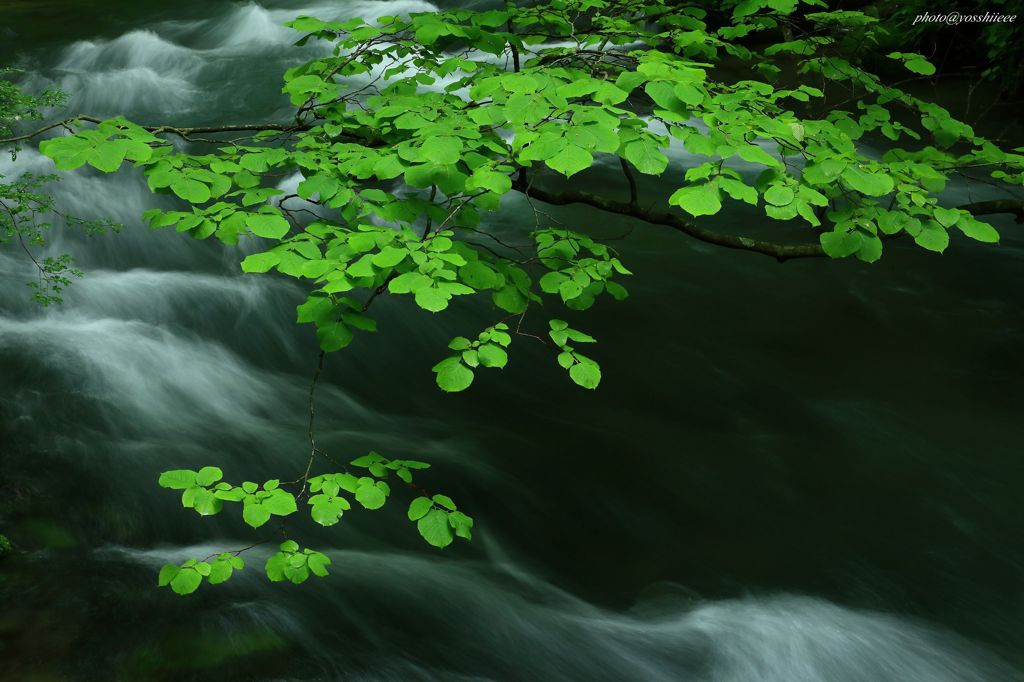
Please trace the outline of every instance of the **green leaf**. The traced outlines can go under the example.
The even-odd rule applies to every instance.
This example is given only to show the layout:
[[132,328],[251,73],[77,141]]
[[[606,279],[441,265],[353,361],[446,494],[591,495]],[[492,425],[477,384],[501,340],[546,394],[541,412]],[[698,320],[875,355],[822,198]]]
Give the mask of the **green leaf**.
[[201,468],[195,478],[196,484],[200,486],[208,486],[222,479],[224,474],[220,468],[211,466]]
[[681,113],[683,110],[678,99],[675,95],[673,86],[669,82],[654,81],[646,84],[644,90],[658,106],[666,110]]
[[830,183],[840,176],[848,164],[844,161],[839,159],[829,158],[824,158],[804,167],[801,177],[807,182],[816,185],[821,185]]
[[350,462],[353,466],[366,467],[385,461],[383,457],[374,451],[372,451],[365,455],[357,458]]
[[448,35],[450,31],[446,25],[436,17],[428,16],[424,17],[424,21],[417,26],[415,36],[417,42],[423,45],[430,46],[437,42],[441,36]]
[[560,284],[558,288],[559,294],[563,301],[568,301],[579,297],[583,291],[583,287],[580,283],[573,279],[567,279]]
[[191,203],[198,204],[204,203],[211,198],[211,192],[209,187],[205,184],[196,180],[184,177],[181,177],[173,182],[170,186],[171,190],[179,197]]
[[53,160],[58,170],[73,170],[78,168],[86,162],[92,153],[92,143],[78,136],[55,138],[42,141],[39,145],[40,152]]
[[463,146],[462,139],[450,136],[438,136],[429,138],[423,143],[422,150],[424,158],[435,164],[451,164],[456,163],[460,159]]
[[375,510],[383,507],[386,501],[386,496],[383,490],[375,484],[366,484],[360,486],[356,491],[355,496],[356,500],[362,504],[366,509]]
[[745,161],[772,167],[782,168],[782,164],[779,159],[773,156],[756,144],[738,146],[737,153]]
[[479,261],[471,261],[459,269],[459,276],[466,285],[478,290],[493,288],[498,283],[498,279],[494,270],[486,264]]
[[228,489],[217,489],[214,494],[218,499],[237,502],[244,500],[245,494],[243,490],[239,488],[230,488],[230,485]]
[[182,568],[176,564],[166,564],[160,569],[158,580],[158,584],[160,587],[167,586]]
[[267,561],[265,565],[265,570],[268,577],[272,582],[279,582],[285,580],[285,569],[287,566],[287,555],[279,552],[271,556]]
[[578,330],[572,329],[566,329],[566,334],[567,338],[578,343],[592,343],[597,342],[595,338]]
[[593,156],[589,151],[573,144],[567,144],[560,152],[549,158],[545,159],[545,162],[548,167],[569,177],[591,166],[593,162]]
[[433,507],[433,503],[429,498],[420,496],[416,498],[410,503],[407,514],[410,521],[416,521],[426,515],[429,510]]
[[196,492],[193,500],[192,505],[196,512],[204,516],[213,515],[221,511],[222,507],[222,501],[212,491],[201,488],[195,488]]
[[353,333],[346,325],[340,322],[332,322],[318,327],[317,334],[321,349],[327,352],[333,352],[346,347],[353,340]]
[[657,143],[647,138],[643,138],[624,145],[623,156],[636,167],[639,172],[651,175],[660,175],[668,165],[668,158],[661,150]]
[[195,592],[198,588],[202,581],[202,576],[193,568],[182,568],[170,581],[170,586],[173,591],[181,596]]
[[591,389],[595,389],[601,381],[601,373],[598,365],[588,362],[581,362],[570,367],[569,372],[571,379],[577,384],[584,388]]
[[822,233],[819,237],[820,242],[826,254],[832,258],[836,259],[845,257],[857,252],[861,247],[861,236],[855,232],[848,232],[837,228],[836,230]]
[[452,530],[448,521],[448,514],[442,510],[432,509],[417,521],[417,528],[421,536],[430,544],[439,548],[443,548],[449,545],[453,540]]
[[527,161],[543,160],[554,156],[562,151],[569,143],[565,137],[548,133],[541,136],[532,142],[522,151],[521,156],[522,160]]
[[164,472],[160,475],[158,483],[161,487],[178,490],[184,490],[196,485],[197,472],[190,470],[173,470]]
[[688,83],[680,83],[673,88],[674,95],[683,102],[691,106],[696,106],[701,104],[704,99],[704,93],[696,87]]
[[474,378],[474,373],[467,366],[463,365],[459,356],[452,356],[435,365],[433,369],[436,374],[436,384],[445,392],[461,392],[470,386]]
[[354,327],[363,331],[374,332],[377,330],[377,324],[374,319],[352,311],[343,313],[342,318],[349,326]]
[[248,255],[242,262],[241,267],[244,273],[262,273],[266,272],[279,263],[281,259],[279,254],[267,252]]
[[280,215],[268,214],[250,214],[246,219],[246,224],[250,231],[257,236],[272,239],[280,239],[286,235],[290,229],[290,225],[286,219]]
[[868,234],[861,232],[861,245],[855,255],[860,260],[864,262],[871,263],[875,262],[881,258],[883,248],[882,241],[875,234]]
[[785,206],[791,204],[795,196],[793,190],[783,185],[774,185],[764,192],[764,197],[765,201],[776,206]]
[[181,499],[182,506],[185,508],[191,508],[194,506],[196,497],[200,492],[206,492],[204,488],[197,486],[192,486],[183,492]]
[[848,166],[842,172],[842,178],[851,188],[868,196],[884,196],[893,190],[894,184],[891,177],[882,173],[869,172],[855,166]]
[[339,181],[334,177],[323,173],[319,173],[303,180],[298,187],[297,192],[300,197],[309,200],[314,194],[318,194],[321,202],[325,202],[335,195],[338,191],[339,187]]
[[287,516],[297,511],[296,501],[292,494],[276,488],[273,495],[262,502],[262,506],[271,514],[279,516]]
[[481,346],[478,350],[479,361],[484,367],[495,368],[502,368],[506,366],[508,359],[508,355],[502,348],[497,345],[488,343]]
[[233,572],[233,565],[227,560],[219,559],[212,564],[208,580],[212,584],[219,584],[228,580],[231,576]]
[[[346,270],[349,277],[373,277],[376,273],[372,263],[374,254],[365,254],[358,259],[355,263],[349,265]],[[353,245],[356,238],[351,238],[349,244]]]
[[418,272],[409,272],[400,275],[391,280],[388,286],[389,292],[397,294],[402,294],[415,293],[433,284],[433,280],[429,277]]
[[[721,188],[725,191],[734,199],[743,201],[752,205],[757,205],[758,201],[758,194],[757,189],[748,185],[741,181],[730,178],[722,178],[720,181]],[[609,282],[606,286],[613,284]]]
[[492,301],[497,307],[511,314],[520,314],[525,311],[527,304],[527,299],[521,291],[513,285],[510,285],[496,291],[492,295]]
[[387,155],[379,158],[373,167],[373,172],[379,179],[384,180],[392,179],[402,175],[406,171],[406,166],[400,158],[396,155]]
[[246,494],[241,487],[232,487],[229,485],[225,488],[218,489],[214,494],[218,500],[226,500],[230,502],[241,502],[246,499]]
[[975,240],[987,243],[998,243],[1000,240],[1000,235],[998,231],[989,224],[978,220],[969,215],[962,215],[956,226],[966,236]]
[[433,371],[437,373],[436,381],[441,390],[453,393],[466,390],[473,381],[473,371],[463,365],[460,356],[454,355],[450,357],[446,357],[433,367]]
[[486,189],[497,194],[502,195],[511,190],[512,184],[511,178],[507,174],[491,170],[486,168],[476,170],[467,184],[467,189]]
[[324,577],[328,575],[327,566],[332,563],[331,559],[325,555],[319,552],[314,552],[309,557],[307,561],[308,566],[312,573],[319,577]]
[[942,253],[948,247],[949,241],[949,235],[945,228],[933,221],[927,221],[924,225],[924,229],[914,237],[915,242],[921,247],[934,252]]
[[905,62],[905,67],[911,71],[923,75],[933,75],[936,71],[936,67],[925,59],[921,58],[912,59]]
[[337,524],[345,509],[345,502],[342,498],[322,496],[315,496],[324,498],[315,502],[311,498],[310,502],[314,502],[311,510],[311,515],[312,519],[321,525],[328,526]]
[[109,173],[117,170],[123,162],[128,151],[128,145],[126,140],[115,140],[111,141],[102,142],[95,147],[92,154],[87,162],[98,170]]
[[380,268],[390,268],[395,266],[402,262],[409,254],[408,250],[386,245],[380,252],[373,256],[372,261],[373,265]]
[[294,554],[289,556],[285,565],[284,570],[285,577],[289,579],[294,584],[300,584],[309,578],[309,571],[307,565],[308,557],[302,554]]
[[550,111],[550,107],[543,98],[533,94],[520,93],[510,96],[504,108],[505,117],[512,123],[520,124],[527,123],[537,123],[544,119]]
[[454,529],[457,536],[468,540],[472,540],[472,535],[471,530],[474,524],[473,519],[467,515],[458,511],[448,514],[448,519],[450,524]]
[[432,287],[419,289],[415,294],[415,301],[419,307],[432,312],[440,312],[448,307],[449,297],[442,292],[437,286],[430,286]]
[[669,198],[669,204],[678,206],[695,217],[703,215],[712,215],[718,213],[722,206],[717,185],[712,183],[701,183],[703,184],[690,185],[676,190]]
[[441,494],[437,494],[432,497],[432,501],[437,504],[451,511],[455,511],[457,508],[453,500],[448,496]]
[[562,283],[568,280],[568,276],[562,272],[558,271],[553,271],[544,274],[539,281],[539,285],[542,291],[546,293],[553,294],[558,292]]
[[243,519],[246,523],[254,528],[258,528],[266,523],[271,518],[271,512],[262,504],[258,502],[246,502],[243,506]]
[[948,228],[954,226],[959,220],[961,215],[959,209],[950,209],[938,207],[934,209],[934,216],[937,222],[944,227]]
[[625,300],[629,294],[625,287],[615,282],[607,281],[604,284],[607,291],[615,300]]

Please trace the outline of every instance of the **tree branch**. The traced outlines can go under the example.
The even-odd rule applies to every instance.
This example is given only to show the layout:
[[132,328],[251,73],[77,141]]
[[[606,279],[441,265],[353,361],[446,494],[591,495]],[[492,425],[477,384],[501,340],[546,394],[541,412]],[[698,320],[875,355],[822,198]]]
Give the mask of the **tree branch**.
[[967,211],[974,216],[1007,213],[1014,214],[1016,223],[1020,224],[1024,224],[1024,200],[1016,199],[1002,199],[998,200],[993,200],[974,202],[956,207]]
[[[583,204],[603,211],[636,218],[652,224],[668,226],[701,241],[727,248],[750,251],[771,256],[781,262],[801,258],[828,257],[822,247],[816,243],[790,245],[724,234],[698,226],[679,215],[653,210],[639,206],[633,201],[635,188],[631,186],[631,199],[629,203],[612,201],[596,195],[578,191],[550,192],[517,179],[513,184],[513,189],[531,197],[552,205]],[[974,215],[981,215],[1007,213],[1016,214],[1016,223],[1024,223],[1024,200],[1004,199],[970,203],[957,207]]]
[[[511,54],[513,61],[513,68],[514,72],[518,72],[521,70],[520,59],[520,54],[518,49],[513,40],[509,40],[508,44],[510,48]],[[507,22],[506,28],[509,33],[514,33],[511,18]]]
[[[638,189],[635,176],[625,160],[620,160],[629,186],[630,199],[628,203],[612,201],[589,193],[572,191],[555,193],[527,185],[526,168],[521,168],[513,184],[513,189],[553,205],[579,203],[609,212],[637,218],[649,223],[668,226],[701,241],[723,247],[765,254],[782,261],[800,258],[823,257],[827,255],[818,243],[790,245],[719,233],[696,225],[675,214],[652,210],[638,205]],[[276,130],[283,132],[312,130],[313,124],[260,123],[256,124],[227,124],[212,126],[182,127],[167,125],[140,126],[152,133],[168,132],[186,138],[192,134],[207,133]],[[958,207],[975,215],[1007,213],[1015,215],[1017,223],[1024,223],[1024,199],[1002,199],[969,203]],[[55,128],[64,127],[76,122],[101,123],[104,119],[86,115],[80,115],[50,124],[32,132],[13,137],[0,139],[0,145],[29,140]]]
[[300,499],[305,495],[307,483],[311,472],[312,465],[316,455],[320,452],[316,445],[315,436],[315,395],[317,384],[325,363],[326,351],[320,350],[318,357],[317,366],[312,378],[308,396],[308,409],[309,413],[308,432],[308,438],[311,450],[304,474],[295,483],[301,483],[301,488],[296,498]]
[[604,211],[637,218],[649,223],[668,226],[704,242],[727,248],[757,252],[774,257],[781,262],[792,259],[827,256],[821,246],[817,244],[786,245],[743,237],[723,234],[697,226],[677,215],[656,211],[626,203],[613,201],[584,192],[565,192],[555,193],[534,187],[529,187],[517,181],[512,185],[514,189],[546,203],[554,205],[562,205],[578,203],[594,207]]
[[628,183],[630,198],[629,202],[630,206],[636,208],[638,205],[638,189],[635,175],[629,165],[629,162],[624,158],[620,157],[620,164]]
[[[178,127],[169,125],[139,126],[152,133],[159,133],[166,132],[185,137],[195,134],[228,132],[276,130],[284,132],[302,131],[311,129],[313,125],[307,124],[260,123],[262,124],[228,124],[212,126]],[[80,121],[89,122],[98,124],[107,119],[86,115],[79,115],[50,124],[29,133],[9,138],[0,138],[0,145],[30,140],[54,128],[69,126],[72,123]]]

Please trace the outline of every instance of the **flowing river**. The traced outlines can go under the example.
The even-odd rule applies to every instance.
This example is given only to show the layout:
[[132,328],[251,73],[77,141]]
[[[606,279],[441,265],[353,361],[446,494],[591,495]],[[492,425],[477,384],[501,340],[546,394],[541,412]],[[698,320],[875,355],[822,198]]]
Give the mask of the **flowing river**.
[[[980,682],[1024,679],[1024,461],[1022,457],[1024,232],[1007,216],[996,219],[1004,244],[995,248],[956,238],[944,257],[895,242],[879,263],[775,262],[761,255],[723,251],[666,229],[569,206],[550,210],[556,219],[612,239],[634,274],[627,302],[603,302],[579,320],[600,342],[593,351],[606,377],[596,393],[576,389],[541,344],[517,338],[506,371],[482,373],[466,394],[443,395],[429,372],[452,336],[477,331],[491,320],[483,307],[467,305],[439,318],[384,296],[376,312],[382,331],[329,358],[317,392],[318,435],[327,451],[349,460],[369,450],[430,461],[429,484],[450,494],[476,519],[475,541],[439,552],[422,543],[398,499],[379,513],[352,513],[327,530],[300,523],[299,539],[333,557],[331,576],[298,586],[269,583],[262,573],[264,547],[245,553],[249,566],[227,583],[182,598],[155,586],[159,566],[262,540],[232,513],[200,519],[155,483],[161,470],[218,464],[230,480],[294,477],[305,468],[308,389],[318,355],[312,330],[294,323],[302,288],[283,277],[242,275],[237,264],[249,244],[235,249],[141,226],[140,212],[172,201],[150,195],[140,174],[128,169],[110,177],[87,170],[65,175],[53,190],[63,211],[124,222],[122,234],[89,237],[56,230],[50,250],[73,253],[86,276],[68,291],[64,305],[42,310],[29,301],[32,264],[13,249],[0,250],[0,526],[20,550],[0,563],[0,679],[27,682],[114,680],[475,680],[539,682]],[[301,13],[336,18],[430,10],[419,0],[244,4],[210,0],[157,8],[141,3],[16,3],[0,13],[3,58],[26,69],[30,87],[56,82],[70,94],[70,110],[156,123],[260,122],[288,116],[279,75],[320,48],[289,48],[297,36],[280,24]],[[786,229],[736,207],[710,220],[717,228],[763,237]],[[522,200],[510,195],[494,229],[518,239],[534,219]],[[15,162],[0,158],[0,175],[49,171],[51,162],[27,148]],[[982,186],[959,183],[948,190],[951,201],[989,198]],[[579,181],[614,192],[612,169],[596,169]]]

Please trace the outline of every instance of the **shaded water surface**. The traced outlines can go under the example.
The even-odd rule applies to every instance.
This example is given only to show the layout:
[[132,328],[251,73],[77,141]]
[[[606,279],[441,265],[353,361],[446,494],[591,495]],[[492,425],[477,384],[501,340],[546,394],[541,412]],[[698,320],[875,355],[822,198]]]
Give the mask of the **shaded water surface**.
[[[578,322],[596,336],[605,382],[594,394],[573,388],[547,349],[517,338],[508,370],[481,374],[467,395],[441,395],[429,370],[452,335],[474,333],[496,317],[483,305],[463,305],[439,319],[397,301],[379,300],[380,341],[365,335],[330,360],[318,390],[318,438],[340,459],[369,450],[433,462],[425,481],[455,497],[477,520],[475,542],[438,553],[421,543],[397,499],[391,512],[350,514],[335,528],[297,530],[298,540],[332,555],[332,576],[300,586],[271,585],[260,574],[263,548],[247,553],[249,566],[229,582],[183,599],[154,586],[158,566],[261,540],[230,514],[200,520],[154,484],[162,469],[219,464],[229,480],[295,477],[305,466],[306,395],[316,360],[315,338],[292,321],[303,291],[291,280],[240,275],[237,262],[252,243],[235,250],[141,227],[138,214],[169,199],[153,198],[130,170],[109,178],[85,171],[65,176],[56,191],[62,208],[80,215],[112,217],[128,225],[121,235],[92,238],[57,233],[52,250],[73,252],[88,273],[59,308],[40,311],[28,303],[29,265],[13,251],[0,252],[0,528],[21,550],[0,565],[0,680],[505,680],[775,682],[958,682],[1022,680],[1024,623],[1021,425],[1024,313],[1019,296],[1024,239],[1008,220],[998,249],[957,240],[942,258],[895,243],[880,263],[774,262],[756,255],[718,251],[659,228],[572,208],[551,209],[553,217],[616,241],[635,274],[626,303],[601,303]],[[58,83],[70,93],[72,110],[158,122],[248,121],[288,115],[278,82],[284,68],[313,53],[287,47],[296,38],[280,23],[302,12],[338,17],[431,9],[427,2],[403,0],[292,6],[204,2],[170,8],[106,2],[101,17],[65,2],[48,22],[39,6],[8,6],[7,50],[32,72],[30,84]],[[533,224],[522,201],[510,196],[497,229],[514,241]],[[758,237],[780,227],[737,208],[712,220]],[[0,173],[46,172],[50,162],[27,149],[16,164],[0,159]],[[982,188],[961,183],[950,188],[950,202],[987,197]],[[598,168],[580,181],[613,192],[611,169]]]

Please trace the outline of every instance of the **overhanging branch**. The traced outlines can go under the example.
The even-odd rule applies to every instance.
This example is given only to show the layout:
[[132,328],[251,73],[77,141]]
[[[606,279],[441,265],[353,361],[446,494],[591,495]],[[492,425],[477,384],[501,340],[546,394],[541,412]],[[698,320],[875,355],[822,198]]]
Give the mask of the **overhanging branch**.
[[[286,132],[310,130],[313,126],[309,124],[283,123],[261,123],[259,124],[228,124],[212,126],[183,127],[167,125],[139,126],[152,133],[170,133],[185,137],[196,134],[251,131],[256,132],[271,130]],[[67,127],[76,122],[81,121],[98,124],[107,119],[86,115],[79,115],[44,126],[34,131],[18,136],[7,138],[0,138],[0,145],[16,143],[30,140],[50,130],[61,127]]]
[[1019,224],[1024,224],[1024,200],[1016,199],[1002,199],[998,200],[992,200],[975,202],[959,206],[958,208],[965,210],[976,216],[1007,213],[1015,215],[1015,221]]
[[[553,205],[583,204],[608,212],[639,219],[652,224],[668,226],[701,241],[726,248],[762,253],[780,261],[828,256],[818,243],[785,244],[720,233],[694,224],[680,215],[638,206],[636,181],[629,167],[623,161],[623,169],[629,182],[630,198],[629,203],[614,201],[585,192],[575,191],[553,192],[527,185],[524,168],[513,183],[513,189]],[[187,139],[191,135],[208,133],[278,131],[284,133],[311,130],[313,123],[259,123],[255,124],[229,124],[187,127],[168,125],[140,126],[149,132],[175,134]],[[958,207],[974,215],[1013,214],[1017,223],[1024,223],[1024,199],[1001,199],[968,203]],[[54,128],[67,127],[76,122],[101,123],[104,119],[84,114],[47,125],[29,133],[8,138],[0,138],[0,146],[30,140]],[[381,141],[369,141],[369,146],[378,146]]]
[[780,261],[802,258],[827,256],[821,246],[817,244],[786,245],[743,237],[724,234],[700,227],[677,215],[649,209],[623,202],[612,201],[589,193],[572,191],[554,193],[535,187],[530,187],[517,181],[513,185],[514,189],[546,203],[556,205],[579,203],[612,213],[636,218],[652,224],[669,226],[701,241],[723,247],[756,252],[771,256]]
[[[552,205],[582,204],[608,212],[639,219],[652,224],[668,226],[704,242],[727,248],[755,252],[770,256],[781,262],[803,258],[828,257],[823,248],[816,243],[790,245],[719,233],[699,226],[678,215],[642,207],[634,203],[613,201],[590,193],[576,191],[552,192],[525,183],[518,179],[512,184],[515,190]],[[1024,200],[1006,199],[970,203],[957,207],[974,215],[985,215],[1007,213],[1016,215],[1016,223],[1024,223]]]

